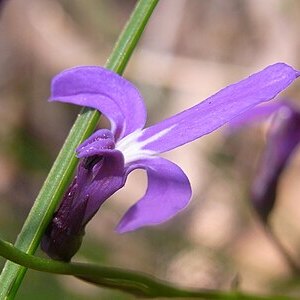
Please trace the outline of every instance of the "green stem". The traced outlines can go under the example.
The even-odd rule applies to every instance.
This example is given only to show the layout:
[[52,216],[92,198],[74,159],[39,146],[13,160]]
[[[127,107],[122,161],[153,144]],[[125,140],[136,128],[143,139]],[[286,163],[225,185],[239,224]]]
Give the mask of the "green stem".
[[161,297],[172,298],[180,298],[216,299],[231,300],[235,299],[246,300],[291,300],[292,298],[285,296],[263,296],[247,294],[234,291],[227,292],[211,290],[188,290],[177,288],[167,283],[145,274],[116,268],[104,267],[81,263],[65,263],[38,257],[24,253],[9,243],[4,241],[0,240],[0,255],[16,263],[35,270],[52,273],[69,275],[73,275],[87,281],[103,287],[107,287],[121,290],[132,294],[138,296],[153,298]]
[[280,253],[293,274],[293,275],[298,276],[300,275],[300,268],[298,264],[289,253],[277,235],[274,231],[272,227],[269,223],[269,222],[264,223],[266,222],[261,221],[261,225],[262,225],[265,232],[270,241],[271,241],[278,251]]
[[[100,116],[99,112],[85,108],[81,112],[75,122],[50,172],[30,212],[16,241],[15,246],[25,252],[32,254],[36,251],[44,231],[47,225],[50,221],[57,206],[69,182],[77,164],[77,160],[74,155],[76,147],[93,132]],[[154,9],[159,0],[140,0],[136,6],[131,16],[119,38],[111,55],[106,64],[106,67],[120,74],[122,74],[135,47]],[[0,278],[0,300],[7,299],[13,299],[22,281],[27,269],[11,262],[6,262]]]

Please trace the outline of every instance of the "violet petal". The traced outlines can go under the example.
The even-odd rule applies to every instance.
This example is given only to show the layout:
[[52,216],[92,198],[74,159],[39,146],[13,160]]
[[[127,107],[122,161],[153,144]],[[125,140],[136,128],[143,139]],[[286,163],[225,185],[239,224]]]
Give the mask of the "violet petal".
[[90,107],[98,110],[106,116],[110,121],[114,135],[118,139],[136,130],[144,127],[146,119],[146,111],[143,100],[139,92],[132,83],[115,73],[109,70],[95,66],[84,66],[82,67],[77,67],[66,70],[55,76],[52,81],[50,101],[57,101],[71,103],[82,106]]
[[[107,153],[105,149],[103,152],[103,159],[99,165],[94,166],[89,178],[86,182],[82,182],[78,176],[78,184],[81,184],[82,189],[81,193],[81,197],[89,196],[89,200],[87,204],[85,216],[83,222],[84,225],[91,219],[98,210],[103,203],[113,194],[122,187],[124,186],[126,180],[126,176],[124,170],[124,159],[122,153],[116,150],[112,150]],[[84,173],[85,171],[82,162],[79,166],[78,174],[80,174],[80,169]]]
[[187,177],[181,169],[175,164],[163,158],[156,157],[156,158],[142,160],[131,166],[129,172],[137,168],[141,168],[146,169],[148,177],[148,187],[144,196],[126,212],[116,229],[120,233],[122,233],[134,230],[144,226],[160,224],[174,216],[186,207],[191,197],[191,189],[189,181]]
[[101,155],[105,152],[107,152],[103,150],[107,150],[109,151],[115,148],[114,138],[112,132],[106,129],[101,129],[99,130],[98,130],[94,133],[88,138],[76,149],[77,157],[79,158],[88,157],[96,155]]
[[142,144],[144,149],[159,153],[167,151],[192,141],[215,130],[240,114],[260,103],[271,100],[279,93],[287,87],[298,77],[300,73],[284,63],[278,63],[267,67],[261,71],[252,75],[245,79],[227,87],[195,106],[176,115],[157,124],[143,130],[138,140]]

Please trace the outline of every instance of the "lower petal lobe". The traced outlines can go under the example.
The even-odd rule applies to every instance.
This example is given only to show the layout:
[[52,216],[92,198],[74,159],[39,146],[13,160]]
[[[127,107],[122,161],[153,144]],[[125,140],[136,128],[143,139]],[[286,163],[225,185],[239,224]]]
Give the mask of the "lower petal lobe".
[[171,218],[186,207],[191,197],[191,187],[188,178],[180,168],[175,164],[165,159],[157,157],[141,160],[132,165],[128,171],[129,172],[137,168],[141,168],[146,169],[148,177],[148,186],[145,195],[127,211],[120,222],[117,227],[117,231],[121,233],[134,230],[144,226],[154,225],[159,224]]

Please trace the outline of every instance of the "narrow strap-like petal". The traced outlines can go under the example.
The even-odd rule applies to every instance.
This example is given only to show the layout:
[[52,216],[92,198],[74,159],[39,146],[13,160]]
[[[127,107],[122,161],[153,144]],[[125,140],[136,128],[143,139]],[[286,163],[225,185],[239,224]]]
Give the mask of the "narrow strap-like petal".
[[77,105],[90,107],[98,110],[104,114],[110,121],[115,138],[119,139],[136,130],[144,127],[146,119],[146,112],[143,100],[140,94],[133,84],[117,74],[109,70],[100,67],[92,66],[85,66],[81,67],[77,67],[66,70],[55,76],[52,82],[50,101],[58,101],[76,104]]
[[129,172],[136,168],[142,168],[147,170],[148,180],[148,187],[144,196],[126,212],[122,219],[117,227],[117,232],[122,233],[134,230],[144,226],[159,224],[169,219],[186,207],[191,197],[191,189],[189,181],[187,177],[181,169],[175,164],[162,158],[157,157],[155,158],[142,160],[131,166]]
[[300,74],[291,67],[282,63],[277,63],[266,68],[237,83],[230,85],[204,101],[193,107],[159,123],[143,130],[138,138],[138,142],[142,145],[143,149],[156,152],[164,152],[172,149],[194,140],[215,130],[240,114],[260,103],[271,100],[279,93],[290,85]]

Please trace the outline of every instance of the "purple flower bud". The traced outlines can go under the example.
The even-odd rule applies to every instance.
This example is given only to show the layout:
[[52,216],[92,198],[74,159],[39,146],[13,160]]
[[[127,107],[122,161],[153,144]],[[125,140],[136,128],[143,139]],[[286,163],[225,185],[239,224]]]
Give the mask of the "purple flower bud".
[[263,221],[266,221],[274,206],[275,205],[278,185],[281,176],[290,158],[300,141],[300,113],[291,106],[283,105],[275,115],[267,138],[267,144],[259,165],[259,169],[251,190],[251,201],[256,211]]

